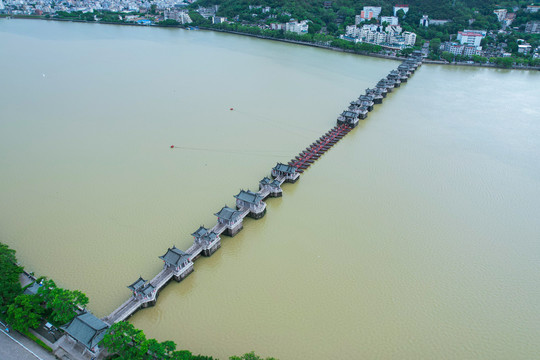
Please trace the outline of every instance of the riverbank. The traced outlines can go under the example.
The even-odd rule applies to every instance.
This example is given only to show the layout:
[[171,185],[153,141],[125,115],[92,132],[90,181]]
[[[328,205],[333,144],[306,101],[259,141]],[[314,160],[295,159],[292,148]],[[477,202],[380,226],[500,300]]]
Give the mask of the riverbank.
[[[234,31],[228,30],[209,28],[203,27],[199,27],[200,29],[248,36],[267,40],[271,40],[302,45],[320,48],[329,50],[342,52],[379,58],[402,61],[405,57],[394,56],[390,55],[366,52],[357,51],[344,49],[323,44],[313,43],[287,39],[282,39]],[[424,59],[422,63],[429,64],[461,66],[480,67],[504,69],[529,70],[540,70],[540,66],[535,67],[525,66],[514,66],[510,68],[507,68],[494,64],[466,63],[465,62],[449,63],[443,60],[434,60]]]
[[[375,53],[364,51],[358,51],[345,49],[321,43],[315,43],[303,41],[287,39],[283,39],[237,31],[200,26],[199,29],[252,37],[266,40],[270,40],[307,46],[329,50],[378,58],[401,61],[404,57]],[[110,22],[102,21],[96,22],[77,19],[45,18],[45,16],[21,15],[7,15],[3,14],[0,18],[45,20],[54,21],[86,23],[95,23],[111,25],[138,26],[147,26],[169,28],[175,28],[186,29],[186,26],[180,25],[163,25],[157,24],[147,25],[134,23],[118,22]],[[431,64],[457,66],[479,67],[501,69],[528,70],[533,70],[540,71],[540,66],[513,66],[508,68],[495,64],[488,64],[461,62],[449,63],[443,60],[434,60],[424,59],[424,64]]]

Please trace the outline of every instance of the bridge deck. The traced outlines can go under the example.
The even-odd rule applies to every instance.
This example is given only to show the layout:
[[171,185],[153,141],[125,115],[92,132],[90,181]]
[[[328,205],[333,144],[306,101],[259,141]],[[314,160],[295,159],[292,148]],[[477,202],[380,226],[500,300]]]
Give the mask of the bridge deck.
[[[190,270],[191,265],[182,269],[179,273],[175,273],[173,268],[166,267],[157,274],[150,282],[156,291],[149,297],[142,299],[132,296],[109,315],[103,318],[104,321],[110,324],[125,320],[147,302],[154,301],[160,289],[168,283],[173,276],[179,277],[184,273]],[[297,169],[296,176],[292,179],[295,180],[303,170],[308,167],[326,151],[350,131],[349,127],[337,126],[323,136],[289,163],[289,165],[293,164]],[[414,56],[406,60],[402,64],[402,68],[410,70],[406,72],[407,78],[418,67],[421,65],[422,59]],[[203,248],[202,244],[195,243],[185,251],[190,255],[190,260],[194,260],[202,252]],[[227,229],[226,225],[218,223],[209,230],[220,236]],[[240,216],[242,220],[250,213],[250,208],[240,208],[241,213]],[[257,192],[265,198],[272,192],[266,188]],[[275,178],[281,186],[287,179],[285,176],[281,175]],[[391,91],[394,86],[386,83],[385,77],[385,90]]]

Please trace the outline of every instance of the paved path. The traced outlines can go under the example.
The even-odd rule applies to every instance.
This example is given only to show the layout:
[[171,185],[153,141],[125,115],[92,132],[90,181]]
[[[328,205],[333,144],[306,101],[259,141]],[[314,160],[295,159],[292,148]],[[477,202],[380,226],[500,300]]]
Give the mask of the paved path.
[[15,331],[5,332],[5,328],[3,325],[0,329],[0,359],[5,360],[56,360],[56,357],[49,353],[38,345]]

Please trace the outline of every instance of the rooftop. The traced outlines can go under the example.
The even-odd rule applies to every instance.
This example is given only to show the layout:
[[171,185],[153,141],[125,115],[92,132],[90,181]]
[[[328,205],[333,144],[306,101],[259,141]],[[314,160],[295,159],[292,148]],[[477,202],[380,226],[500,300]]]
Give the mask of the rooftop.
[[141,288],[143,287],[146,282],[147,281],[142,278],[143,277],[139,277],[139,279],[135,281],[135,282],[128,286],[129,289],[133,291],[137,291]]
[[277,171],[287,173],[292,173],[290,174],[296,173],[297,169],[298,168],[281,163],[277,163],[277,164],[273,169]]
[[205,235],[208,231],[208,229],[203,226],[200,226],[198,230],[197,229],[194,233],[190,234],[195,237],[201,237]]
[[217,216],[220,220],[221,219],[229,221],[234,221],[238,218],[241,213],[241,212],[228,207],[229,206],[225,206],[217,213],[213,215]]
[[249,190],[247,191],[241,190],[240,193],[234,196],[237,199],[252,204],[256,204],[260,203],[263,198],[260,194],[256,193],[253,192]]
[[270,184],[271,182],[271,181],[268,177],[264,177],[260,182],[260,184],[265,185]]
[[91,349],[95,347],[103,338],[108,327],[107,324],[90,313],[87,312],[77,316],[68,324],[61,327],[64,330],[71,336],[88,348]]
[[174,245],[173,248],[169,248],[166,254],[165,255],[158,257],[163,260],[168,264],[177,266],[186,261],[189,259],[189,254],[186,253],[179,249],[177,249]]
[[350,111],[343,111],[341,115],[345,117],[355,117],[358,115],[354,112]]
[[148,284],[142,289],[141,293],[145,296],[147,296],[152,293],[155,289],[154,285]]

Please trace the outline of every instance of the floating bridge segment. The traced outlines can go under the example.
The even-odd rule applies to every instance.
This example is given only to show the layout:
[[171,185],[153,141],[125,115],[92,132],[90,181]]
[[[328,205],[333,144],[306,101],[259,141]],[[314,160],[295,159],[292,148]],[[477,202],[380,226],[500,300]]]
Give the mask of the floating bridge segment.
[[270,197],[281,197],[283,192],[281,186],[286,182],[294,183],[298,180],[299,176],[327,151],[357,126],[360,120],[366,119],[375,104],[381,104],[387,94],[407,81],[408,79],[422,63],[422,53],[416,50],[412,55],[401,63],[396,70],[392,70],[387,76],[379,81],[374,88],[368,89],[348,106],[337,118],[337,125],[332,128],[286,164],[279,163],[271,170],[271,177],[264,177],[259,183],[259,192],[241,190],[239,194],[235,195],[236,201],[235,209],[225,206],[217,213],[217,223],[211,228],[206,228],[202,226],[193,233],[194,242],[187,250],[183,251],[173,246],[161,258],[164,263],[163,268],[155,277],[148,281],[141,277],[128,287],[132,292],[132,296],[110,314],[101,320],[111,325],[127,319],[139,309],[155,305],[159,292],[172,280],[180,282],[192,272],[194,267],[193,262],[200,256],[210,256],[221,247],[221,235],[235,236],[243,227],[243,219],[248,216],[257,219],[262,218],[266,212],[266,203],[262,201]]

